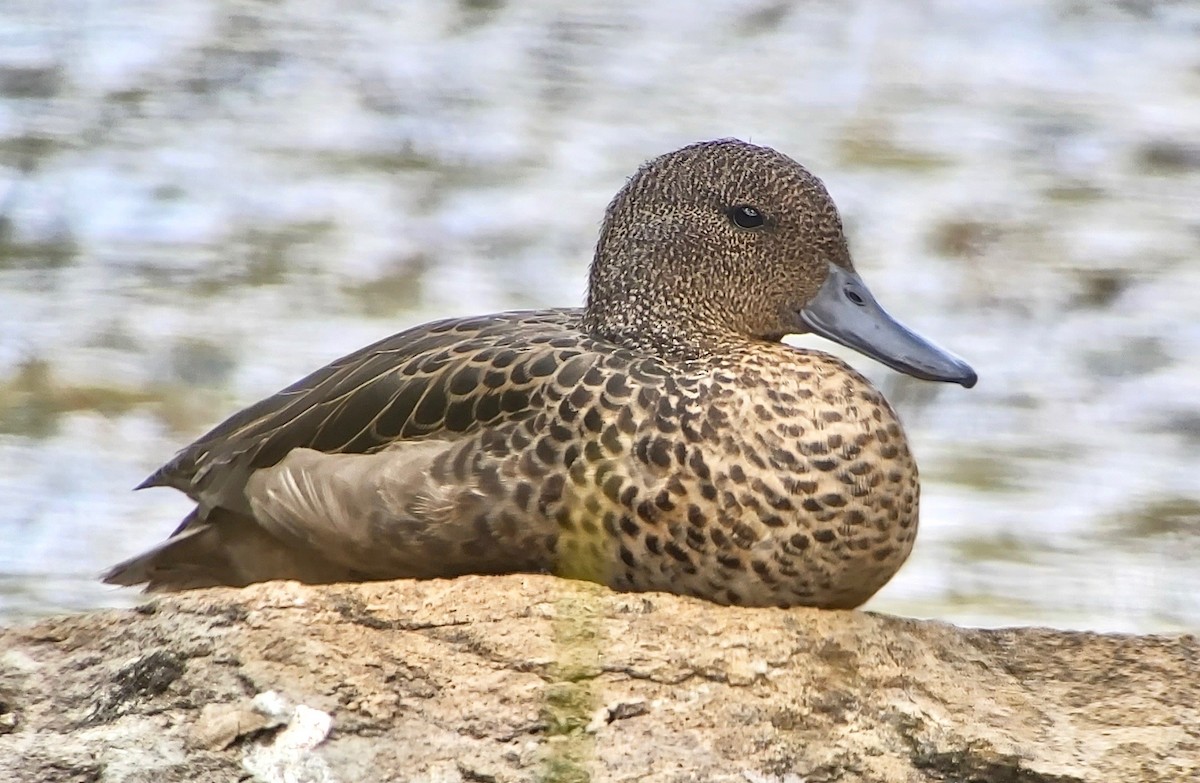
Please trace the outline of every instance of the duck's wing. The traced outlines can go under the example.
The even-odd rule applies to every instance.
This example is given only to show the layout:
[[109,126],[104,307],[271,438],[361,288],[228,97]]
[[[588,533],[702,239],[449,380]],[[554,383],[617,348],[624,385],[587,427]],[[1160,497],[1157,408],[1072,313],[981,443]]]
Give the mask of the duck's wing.
[[430,438],[450,439],[527,411],[537,382],[554,373],[562,362],[581,352],[577,310],[561,309],[504,313],[476,318],[437,321],[392,336],[345,356],[226,420],[182,450],[138,487],[170,486],[186,493],[197,502],[201,518],[217,507],[250,515],[244,488],[255,471],[275,465],[294,449],[305,448],[325,453],[369,453],[402,441]]
[[[403,487],[423,492],[436,457],[465,440],[485,442],[505,427],[532,418],[546,405],[543,390],[549,381],[570,387],[599,359],[577,327],[578,310],[544,310],[436,322],[400,333],[346,356],[276,394],[232,416],[179,453],[138,487],[171,486],[188,494],[198,504],[167,541],[108,570],[105,582],[167,590],[217,585],[240,585],[282,577],[317,583],[422,573],[420,563],[448,575],[454,563],[432,564],[433,545],[410,539],[410,559],[397,542],[385,566],[371,544],[380,531],[371,519],[405,520]],[[395,502],[379,505],[358,481],[385,480]],[[475,503],[471,482],[458,476],[458,484],[438,490],[456,492],[457,503]],[[492,570],[490,554],[463,560],[459,572]],[[520,553],[495,552],[496,562],[520,565]],[[440,534],[442,547],[464,532],[447,525]],[[437,520],[436,512],[414,516],[426,527]],[[466,541],[468,553],[479,548]]]
[[365,579],[451,577],[467,573],[500,573],[551,569],[551,547],[546,543],[557,531],[556,521],[536,516],[519,516],[515,489],[529,476],[518,476],[520,451],[513,443],[531,440],[531,421],[507,423],[455,441],[428,440],[402,443],[369,455],[328,454],[297,448],[275,466],[254,473],[247,490],[257,522],[278,539],[321,554],[330,562],[363,575]]
[[453,577],[462,574],[549,570],[555,522],[534,517],[516,525],[511,493],[517,461],[512,439],[515,428],[524,430],[517,438],[528,441],[532,420],[512,421],[452,441],[435,439],[399,442],[370,454],[327,453],[297,447],[276,465],[254,471],[244,492],[253,515],[215,508],[203,519],[194,511],[170,539],[110,570],[104,580],[121,585],[146,584],[148,590],[175,590],[222,585],[237,586],[273,579],[292,579],[312,583],[397,578]]

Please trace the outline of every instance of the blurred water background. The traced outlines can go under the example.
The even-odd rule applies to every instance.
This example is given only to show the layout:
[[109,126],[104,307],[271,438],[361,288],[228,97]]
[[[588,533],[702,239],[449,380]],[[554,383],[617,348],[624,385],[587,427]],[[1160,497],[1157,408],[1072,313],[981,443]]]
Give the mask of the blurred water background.
[[881,301],[909,325],[970,359],[982,378],[976,390],[918,382],[848,354],[895,401],[923,471],[922,528],[912,560],[867,608],[973,624],[1029,624],[1138,631],[1200,629],[1200,3],[1188,2],[781,0],[643,0],[600,4],[295,0],[6,0],[0,3],[0,623],[54,612],[133,603],[138,595],[98,584],[99,570],[163,538],[191,506],[178,492],[129,489],[209,425],[349,350],[432,317],[581,302],[587,264],[605,203],[641,161],[691,141],[731,135],[779,147],[824,177],[845,216],[858,267]]

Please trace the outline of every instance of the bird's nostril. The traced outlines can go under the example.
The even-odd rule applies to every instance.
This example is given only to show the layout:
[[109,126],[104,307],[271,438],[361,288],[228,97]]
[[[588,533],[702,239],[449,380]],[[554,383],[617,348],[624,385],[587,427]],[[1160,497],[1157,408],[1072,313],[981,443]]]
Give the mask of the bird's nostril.
[[845,295],[855,304],[859,306],[865,306],[865,298],[857,292],[850,288],[846,288],[844,291]]

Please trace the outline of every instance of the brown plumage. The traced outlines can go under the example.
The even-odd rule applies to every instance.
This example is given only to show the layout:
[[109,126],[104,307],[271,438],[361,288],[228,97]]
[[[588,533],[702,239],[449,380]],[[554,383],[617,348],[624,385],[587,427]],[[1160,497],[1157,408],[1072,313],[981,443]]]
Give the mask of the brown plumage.
[[775,150],[725,139],[693,145],[653,160],[638,171],[610,204],[591,270],[587,308],[516,312],[425,324],[355,352],[230,418],[181,452],[141,485],[175,487],[198,505],[165,543],[108,571],[106,581],[168,590],[285,578],[311,582],[543,571],[598,581],[623,590],[663,590],[745,605],[856,607],[882,587],[906,559],[917,531],[918,475],[899,422],[882,396],[860,374],[830,355],[780,345],[784,334],[815,330],[920,377],[974,384],[970,368],[888,320],[854,273],[837,211],[818,178]]

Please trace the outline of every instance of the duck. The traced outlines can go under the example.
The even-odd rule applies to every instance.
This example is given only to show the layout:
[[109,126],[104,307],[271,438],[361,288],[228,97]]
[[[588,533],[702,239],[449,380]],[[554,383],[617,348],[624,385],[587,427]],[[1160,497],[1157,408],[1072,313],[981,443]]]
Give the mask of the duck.
[[893,577],[912,550],[918,527],[919,474],[899,418],[881,393],[859,372],[833,354],[784,344],[784,336],[814,333],[915,378],[972,387],[978,376],[965,361],[905,327],[880,306],[853,265],[839,212],[821,179],[782,152],[734,138],[688,145],[642,164],[608,205],[590,266],[585,307],[517,311],[435,321],[400,332],[343,357],[227,419],[183,449],[136,488],[169,487],[185,493],[196,505],[164,542],[107,570],[103,581],[161,592],[289,579],[309,584],[544,572],[606,585],[617,591],[664,591],[728,605],[847,609],[861,606]]

